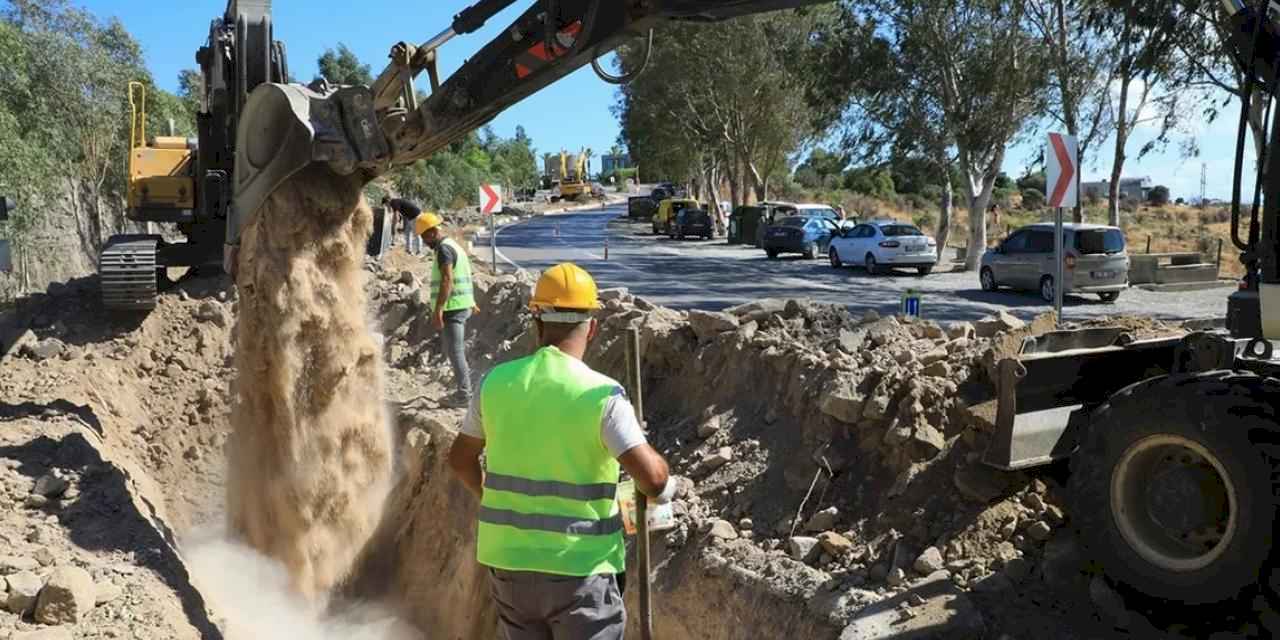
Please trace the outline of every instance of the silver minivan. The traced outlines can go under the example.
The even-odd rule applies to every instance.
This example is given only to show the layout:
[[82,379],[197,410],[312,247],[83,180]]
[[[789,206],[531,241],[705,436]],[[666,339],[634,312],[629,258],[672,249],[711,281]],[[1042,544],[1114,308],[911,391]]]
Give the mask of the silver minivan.
[[[1113,302],[1128,285],[1129,262],[1123,232],[1117,227],[1100,225],[1064,223],[1065,284],[1064,293],[1095,293],[1105,302]],[[1050,223],[1037,223],[1017,229],[996,247],[986,251],[981,260],[980,281],[983,290],[993,291],[1002,286],[1018,289],[1038,291],[1044,300],[1052,302],[1054,298],[1054,225]]]

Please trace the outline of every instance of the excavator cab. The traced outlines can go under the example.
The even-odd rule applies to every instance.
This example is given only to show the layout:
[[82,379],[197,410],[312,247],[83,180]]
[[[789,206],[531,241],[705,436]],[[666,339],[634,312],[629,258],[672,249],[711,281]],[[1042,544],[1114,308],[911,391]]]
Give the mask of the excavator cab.
[[128,91],[131,119],[130,124],[130,146],[127,201],[130,219],[145,221],[166,221],[177,222],[192,218],[196,197],[193,176],[197,140],[174,136],[159,136],[152,139],[147,139],[146,86],[137,81],[128,83]]

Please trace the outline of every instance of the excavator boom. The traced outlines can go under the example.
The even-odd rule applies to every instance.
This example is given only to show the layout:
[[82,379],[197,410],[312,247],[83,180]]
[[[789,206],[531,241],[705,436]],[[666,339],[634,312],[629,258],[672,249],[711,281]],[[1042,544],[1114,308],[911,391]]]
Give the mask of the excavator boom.
[[[265,82],[252,91],[240,117],[236,145],[234,213],[227,228],[227,244],[238,245],[239,230],[278,185],[313,162],[325,162],[337,174],[348,175],[358,172],[368,179],[433,154],[491,120],[502,111],[588,63],[602,78],[616,83],[627,79],[608,76],[595,61],[629,38],[645,37],[652,48],[652,29],[664,21],[712,22],[745,15],[818,4],[821,0],[538,0],[443,82],[438,81],[436,58],[438,47],[457,35],[474,31],[515,0],[483,0],[458,14],[449,28],[419,45],[401,42],[391,48],[391,61],[370,87],[354,86],[337,88]],[[427,70],[432,90],[430,96],[418,104],[412,81]]]

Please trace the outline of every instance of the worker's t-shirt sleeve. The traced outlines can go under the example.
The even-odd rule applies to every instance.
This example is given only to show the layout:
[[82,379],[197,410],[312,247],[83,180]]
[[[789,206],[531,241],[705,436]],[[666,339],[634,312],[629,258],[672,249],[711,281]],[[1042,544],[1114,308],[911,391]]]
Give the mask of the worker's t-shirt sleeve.
[[640,425],[632,405],[623,393],[619,392],[611,397],[607,403],[603,412],[601,430],[602,442],[614,458],[619,457],[631,449],[642,444],[646,444],[646,438]]
[[447,244],[442,242],[436,249],[436,253],[438,265],[442,269],[447,266],[450,267],[456,267],[457,259],[457,255],[455,250]]
[[[483,440],[485,439],[480,399],[481,393],[477,391],[471,394],[468,410],[460,428],[460,433],[472,437]],[[475,388],[478,390],[483,388],[484,379],[483,377]]]

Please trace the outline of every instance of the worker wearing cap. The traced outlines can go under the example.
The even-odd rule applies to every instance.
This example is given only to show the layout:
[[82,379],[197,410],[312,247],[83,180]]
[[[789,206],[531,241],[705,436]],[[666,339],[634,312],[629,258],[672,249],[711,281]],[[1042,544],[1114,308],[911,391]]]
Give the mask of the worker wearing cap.
[[420,207],[412,201],[384,196],[382,200],[382,205],[396,212],[403,226],[405,245],[405,251],[411,255],[422,255],[422,243],[420,239],[420,232],[416,232],[416,221],[422,212]]
[[[485,377],[449,453],[450,466],[466,487],[480,498],[477,558],[490,571],[491,593],[498,608],[500,635],[508,640],[622,639],[626,622],[622,592],[625,553],[620,512],[616,497],[620,468],[625,469],[642,492],[662,503],[672,499],[677,481],[668,476],[667,462],[649,445],[620,383],[588,367],[581,359],[599,328],[592,312],[599,307],[596,286],[589,273],[568,262],[548,269],[538,281],[531,304],[540,347],[532,355],[494,367]],[[483,451],[487,461],[483,470],[478,459]]]
[[434,251],[430,281],[433,325],[441,334],[442,348],[452,367],[458,389],[444,400],[445,405],[464,407],[468,405],[472,392],[470,373],[465,351],[465,323],[477,308],[474,299],[471,266],[468,254],[453,240],[444,236],[441,227],[443,219],[433,212],[426,212],[417,216],[414,222],[416,234]]

